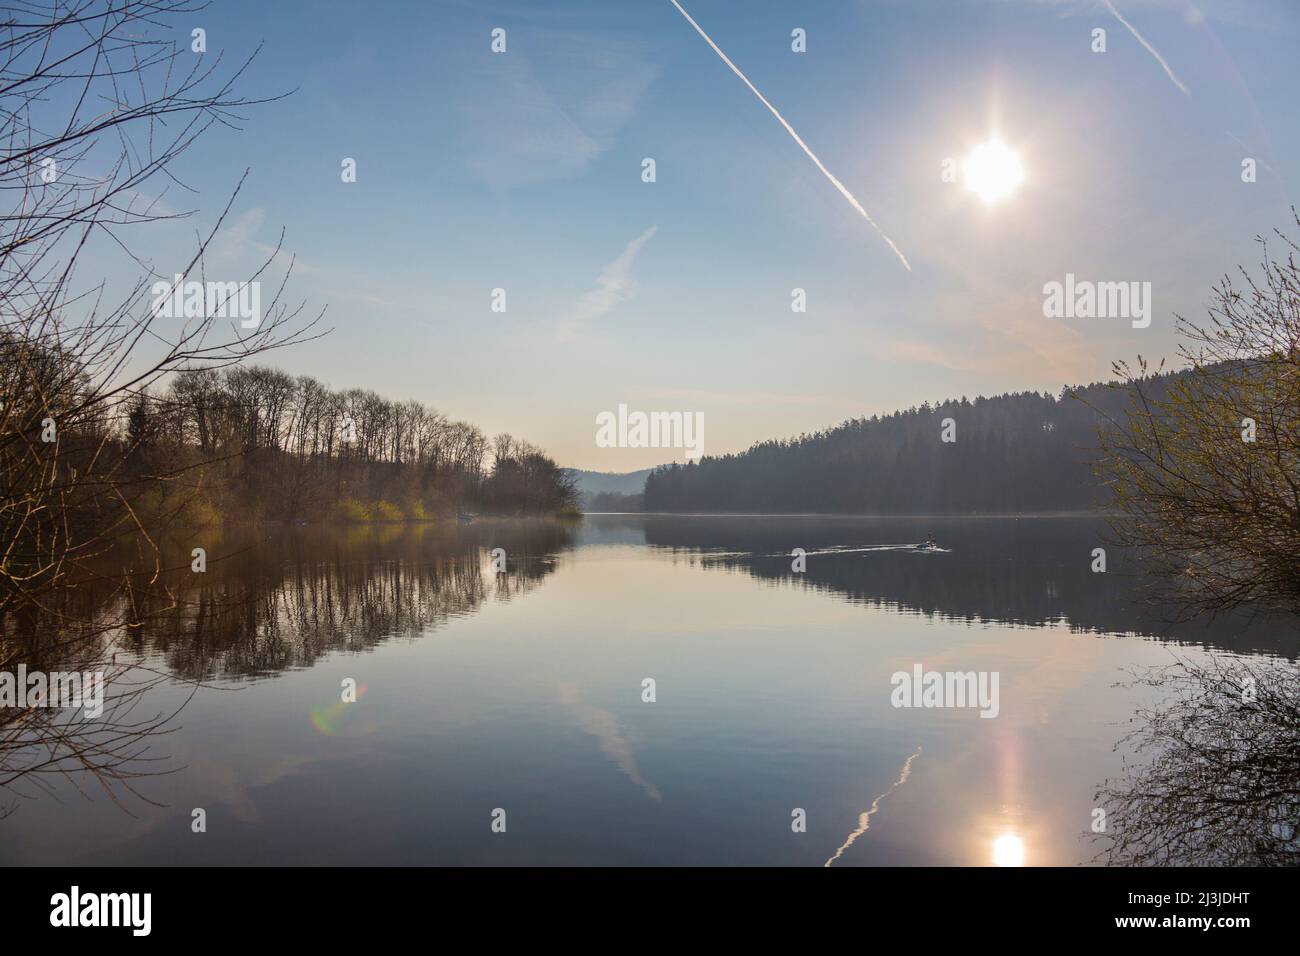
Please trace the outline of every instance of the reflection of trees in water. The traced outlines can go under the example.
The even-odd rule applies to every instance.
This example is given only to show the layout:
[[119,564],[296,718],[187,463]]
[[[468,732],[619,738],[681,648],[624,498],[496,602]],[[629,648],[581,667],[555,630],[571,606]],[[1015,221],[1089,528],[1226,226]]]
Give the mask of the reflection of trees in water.
[[171,672],[192,679],[250,676],[309,666],[333,650],[364,650],[392,637],[417,635],[483,603],[489,590],[472,551],[414,566],[399,560],[377,563],[296,563],[272,574],[233,574],[233,579],[216,582],[182,593],[191,609],[181,631],[171,631],[155,638]]
[[[99,786],[114,799],[133,792],[138,778],[177,769],[149,749],[204,681],[271,675],[285,669],[307,667],[332,651],[364,651],[394,637],[414,638],[458,616],[471,614],[489,600],[510,600],[533,589],[557,567],[557,552],[571,545],[572,527],[556,520],[481,522],[469,528],[283,529],[251,539],[235,535],[228,540],[214,532],[164,548],[169,570],[145,586],[89,580],[40,612],[0,615],[0,670],[105,672],[104,713],[84,720],[81,711],[34,707],[0,708],[0,790],[12,794],[13,802],[0,801],[0,818],[13,810],[19,800],[51,792],[59,776],[77,787]],[[175,680],[190,684],[189,692],[161,710],[148,691]],[[207,571],[198,575],[190,570],[190,548],[207,548]],[[491,565],[490,550],[499,546],[507,551],[507,572],[497,573]],[[83,622],[75,634],[60,622]]]
[[[1092,548],[1105,547],[1109,529],[1100,518],[807,518],[795,517],[717,518],[654,516],[642,520],[648,545],[678,552],[704,566],[742,570],[757,578],[825,591],[859,603],[966,621],[987,620],[1035,626],[1065,623],[1074,628],[1109,633],[1136,633],[1179,642],[1217,646],[1240,651],[1267,651],[1292,656],[1300,654],[1300,636],[1291,621],[1226,614],[1214,619],[1185,620],[1176,606],[1160,602],[1130,555],[1109,547],[1106,573],[1091,572]],[[931,532],[950,553],[924,554],[906,550],[836,550],[922,542]],[[797,546],[808,552],[806,572],[792,572],[790,551]],[[608,534],[616,519],[601,519]]]
[[[87,718],[84,707],[0,707],[0,820],[12,813],[25,801],[41,797],[64,783],[89,796],[98,791],[117,803],[129,794],[147,800],[135,787],[140,779],[168,772],[167,757],[150,752],[155,739],[169,733],[168,726],[186,701],[159,709],[146,699],[150,690],[167,680],[167,676],[135,663],[118,664],[112,650],[114,633],[91,622],[88,634],[67,635],[36,627],[28,634],[36,639],[25,643],[7,626],[17,623],[12,615],[0,632],[0,670],[16,675],[19,664],[25,664],[28,672],[102,674],[102,713]],[[28,626],[37,624],[29,615],[25,615]],[[104,612],[110,616],[121,610],[109,608]]]
[[[533,522],[487,522],[465,529],[419,526],[399,529],[305,530],[272,536],[250,548],[236,541],[210,552],[207,574],[191,576],[179,593],[178,610],[164,626],[145,635],[146,644],[164,655],[169,671],[190,680],[254,676],[308,666],[332,651],[366,650],[394,637],[414,638],[458,616],[472,613],[488,600],[508,600],[533,588],[556,567],[555,553],[570,543],[569,527],[559,522],[541,520]],[[488,553],[497,546],[507,550],[507,572],[495,574]]]
[[1111,863],[1146,865],[1294,865],[1300,862],[1300,670],[1293,662],[1214,657],[1203,663],[1185,661],[1139,673],[1135,683],[1158,691],[1164,699],[1134,715],[1139,726],[1116,745],[1133,751],[1119,780],[1109,780],[1097,794],[1098,806],[1106,810],[1108,832],[1097,837],[1106,843],[1100,857]]

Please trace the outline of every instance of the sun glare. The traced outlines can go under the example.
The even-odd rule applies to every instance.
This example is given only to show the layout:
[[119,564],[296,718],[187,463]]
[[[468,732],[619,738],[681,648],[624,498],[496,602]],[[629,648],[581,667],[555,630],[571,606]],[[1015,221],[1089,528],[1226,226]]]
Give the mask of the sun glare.
[[994,202],[1009,196],[1024,180],[1024,172],[1019,156],[999,140],[992,139],[974,148],[964,161],[962,167],[964,181],[967,189],[979,196],[984,202]]

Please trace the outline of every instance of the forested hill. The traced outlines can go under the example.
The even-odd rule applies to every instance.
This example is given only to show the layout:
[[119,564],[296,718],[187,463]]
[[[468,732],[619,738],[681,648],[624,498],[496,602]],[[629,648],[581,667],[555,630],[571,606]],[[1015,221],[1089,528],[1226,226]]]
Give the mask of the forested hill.
[[[645,510],[667,512],[844,513],[881,514],[1033,512],[1086,510],[1103,504],[1102,488],[1092,471],[1097,445],[1096,428],[1104,413],[1115,415],[1127,405],[1125,392],[1101,384],[1063,390],[1060,396],[1028,392],[987,398],[952,400],[886,415],[850,420],[815,434],[758,443],[745,452],[660,468],[648,477],[645,490]],[[952,419],[952,442],[943,441],[944,419]]]

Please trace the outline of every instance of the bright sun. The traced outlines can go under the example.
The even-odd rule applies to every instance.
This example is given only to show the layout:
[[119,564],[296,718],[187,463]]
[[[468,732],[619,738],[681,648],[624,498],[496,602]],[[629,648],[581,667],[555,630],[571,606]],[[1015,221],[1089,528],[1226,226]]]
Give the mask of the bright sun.
[[994,202],[1009,196],[1024,180],[1024,172],[1018,155],[999,140],[993,139],[978,146],[967,156],[962,165],[963,178],[967,189],[973,192],[986,202]]

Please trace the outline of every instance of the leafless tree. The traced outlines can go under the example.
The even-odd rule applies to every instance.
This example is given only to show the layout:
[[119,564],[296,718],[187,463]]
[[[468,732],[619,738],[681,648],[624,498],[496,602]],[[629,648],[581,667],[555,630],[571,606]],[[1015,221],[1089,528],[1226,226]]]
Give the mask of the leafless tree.
[[1151,569],[1168,576],[1192,613],[1248,605],[1300,609],[1300,369],[1300,246],[1278,230],[1273,241],[1281,243],[1285,258],[1275,258],[1262,237],[1263,263],[1258,277],[1240,268],[1240,283],[1226,275],[1215,288],[1208,320],[1199,323],[1179,318],[1187,369],[1175,375],[1154,374],[1140,357],[1135,368],[1120,362],[1115,370],[1132,401],[1102,429],[1102,472],[1124,517],[1113,525],[1120,542],[1139,548]]
[[[250,330],[225,317],[230,292],[190,317],[162,316],[152,300],[160,279],[206,282],[205,254],[233,206],[243,180],[232,184],[229,201],[183,257],[160,268],[132,250],[141,229],[194,214],[172,211],[167,196],[191,191],[179,177],[175,163],[211,128],[238,130],[243,110],[261,102],[234,92],[252,56],[227,68],[220,53],[196,53],[165,32],[205,6],[182,0],[28,0],[0,6],[0,275],[0,670],[26,660],[55,668],[64,656],[86,667],[90,648],[111,665],[114,639],[141,626],[143,615],[166,609],[151,593],[163,571],[154,527],[137,510],[140,488],[178,481],[194,468],[193,461],[141,469],[138,445],[151,433],[127,427],[133,408],[139,416],[149,389],[180,369],[212,372],[311,336],[316,325],[284,298],[293,260],[283,261],[279,245],[245,281],[270,284],[258,323]],[[50,752],[25,773],[79,765],[102,777],[129,762],[128,732],[158,730],[113,719],[92,731],[98,738],[68,731],[48,713],[0,714],[0,730],[12,755],[20,739],[44,739]],[[89,251],[120,256],[130,278],[119,289],[108,275],[85,275]],[[80,585],[112,578],[111,598],[93,608],[71,599]],[[34,635],[53,639],[34,649]],[[137,699],[138,687],[118,704]],[[14,772],[0,767],[0,781]],[[122,559],[106,572],[107,559]]]

